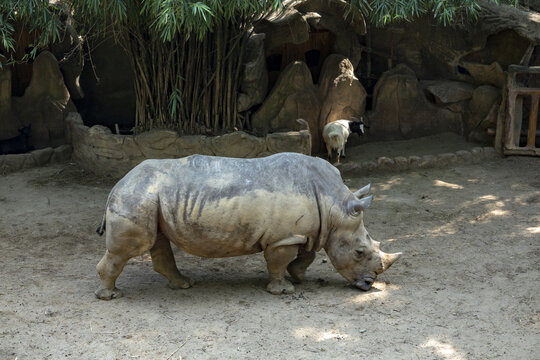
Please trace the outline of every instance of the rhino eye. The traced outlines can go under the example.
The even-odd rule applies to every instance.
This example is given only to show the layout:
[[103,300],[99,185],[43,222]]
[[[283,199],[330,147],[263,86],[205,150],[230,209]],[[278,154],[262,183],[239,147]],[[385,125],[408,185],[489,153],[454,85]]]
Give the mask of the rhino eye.
[[357,249],[355,250],[357,255],[359,256],[363,256],[364,254],[364,250],[362,249]]

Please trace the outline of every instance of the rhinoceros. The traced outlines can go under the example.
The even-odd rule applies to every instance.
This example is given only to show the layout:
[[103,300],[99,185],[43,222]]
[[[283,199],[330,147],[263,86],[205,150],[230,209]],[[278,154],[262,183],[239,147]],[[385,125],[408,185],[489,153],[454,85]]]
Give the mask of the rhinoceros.
[[245,255],[263,251],[270,279],[266,289],[273,294],[293,293],[294,285],[284,277],[286,270],[296,283],[302,280],[317,251],[324,249],[336,270],[347,280],[361,290],[369,290],[377,275],[386,270],[402,253],[388,254],[379,250],[379,243],[373,240],[364,227],[363,212],[372,202],[369,185],[353,193],[345,186],[338,170],[325,160],[295,153],[281,153],[263,158],[243,159],[194,155],[179,159],[146,160],[134,168],[114,186],[109,195],[103,220],[97,232],[101,234],[106,233],[106,253],[96,267],[101,280],[101,286],[95,293],[98,298],[108,300],[122,296],[122,292],[115,287],[116,280],[128,260],[149,250],[154,270],[166,277],[171,288],[190,288],[194,283],[177,269],[170,242],[186,252],[197,256],[215,258]]

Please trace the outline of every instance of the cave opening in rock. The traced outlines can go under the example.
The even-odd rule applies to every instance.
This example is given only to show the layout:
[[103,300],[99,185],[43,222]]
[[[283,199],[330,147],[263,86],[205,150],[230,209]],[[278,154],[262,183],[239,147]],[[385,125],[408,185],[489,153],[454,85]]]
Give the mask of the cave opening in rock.
[[327,30],[320,30],[312,28],[309,33],[309,40],[300,44],[286,43],[271,49],[266,50],[265,54],[269,76],[269,88],[271,89],[275,84],[281,72],[289,64],[295,61],[304,61],[310,70],[314,85],[318,83],[320,73],[325,59],[331,52],[334,38],[331,32]]

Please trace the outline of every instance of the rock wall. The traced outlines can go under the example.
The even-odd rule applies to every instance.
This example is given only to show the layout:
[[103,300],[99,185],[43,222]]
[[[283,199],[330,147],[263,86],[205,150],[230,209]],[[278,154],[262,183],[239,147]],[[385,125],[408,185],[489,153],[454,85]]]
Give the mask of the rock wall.
[[[466,81],[477,85],[486,84],[502,87],[504,80],[504,72],[509,64],[519,64],[530,44],[538,44],[540,40],[540,14],[505,5],[497,5],[492,2],[480,0],[481,7],[477,21],[469,20],[445,26],[431,16],[426,15],[410,22],[400,22],[380,28],[372,26],[368,31],[372,46],[377,53],[371,56],[371,75],[379,76],[388,69],[388,59],[392,58],[393,64],[404,63],[415,72],[419,79],[442,79]],[[366,75],[367,67],[366,55],[358,72]]]
[[470,150],[461,150],[450,153],[442,153],[437,155],[411,156],[406,157],[402,156],[398,156],[393,158],[387,157],[380,157],[374,160],[359,162],[351,162],[335,165],[343,175],[354,176],[367,176],[377,172],[394,172],[439,167],[444,167],[474,163],[478,163],[500,158],[493,147],[476,147]]
[[5,67],[0,73],[0,112],[0,140],[10,139],[18,136],[21,128],[30,126],[30,133],[29,144],[35,148],[55,147],[66,143],[64,130],[64,120],[69,111],[76,111],[70,99],[70,95],[64,83],[64,79],[56,59],[53,54],[47,51],[43,51],[38,55],[33,64],[32,78],[22,97],[11,97],[11,86],[10,67]]
[[317,153],[323,149],[322,130],[327,123],[341,119],[360,118],[365,112],[366,92],[354,74],[354,69],[348,58],[338,54],[332,54],[325,60],[321,73],[318,87],[313,83],[311,74],[305,62],[298,61],[289,64],[280,75],[275,86],[261,106],[253,116],[252,127],[263,133],[271,131],[282,131],[286,129],[298,129],[299,125],[295,120],[301,118],[308,122],[312,138],[312,152]]
[[64,162],[71,159],[72,151],[72,145],[61,145],[55,148],[48,147],[22,154],[18,154],[0,155],[0,175],[2,175],[24,169],[47,165],[47,164]]
[[460,133],[462,129],[462,113],[452,111],[429,102],[424,93],[424,89],[413,71],[405,65],[400,64],[388,72],[385,72],[375,87],[373,97],[373,111],[369,113],[369,134],[371,138],[383,140],[408,139],[438,133],[450,131],[456,133]]
[[79,113],[70,113],[66,120],[69,138],[73,145],[73,159],[82,167],[94,173],[110,175],[114,177],[120,177],[142,161],[149,158],[175,158],[188,156],[194,154],[247,158],[262,157],[281,152],[297,152],[305,154],[311,154],[311,136],[308,130],[293,131],[269,134],[262,138],[250,135],[241,131],[214,137],[200,136],[180,136],[175,131],[167,130],[154,130],[136,135],[114,135],[106,126],[96,125],[90,128],[84,125]]

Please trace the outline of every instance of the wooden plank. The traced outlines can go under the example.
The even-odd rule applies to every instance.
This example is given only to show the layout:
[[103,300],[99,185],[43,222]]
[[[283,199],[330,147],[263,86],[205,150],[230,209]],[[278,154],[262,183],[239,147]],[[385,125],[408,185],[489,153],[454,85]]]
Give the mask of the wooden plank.
[[518,96],[515,100],[514,114],[513,119],[513,124],[512,133],[513,135],[511,143],[512,145],[517,147],[519,146],[520,134],[522,125],[523,109],[523,96]]
[[531,67],[516,65],[509,65],[508,70],[509,72],[516,73],[536,73],[536,74],[540,73],[540,66],[531,66]]
[[521,148],[505,148],[504,151],[504,155],[525,155],[540,156],[540,149],[536,148],[527,148],[523,147]]
[[535,46],[531,43],[527,49],[525,53],[520,62],[520,65],[523,66],[527,66],[529,63],[531,58],[534,51]]
[[515,114],[515,107],[516,95],[509,92],[507,98],[507,103],[505,127],[505,139],[504,141],[505,147],[509,147],[513,145],[513,125]]
[[504,144],[505,126],[505,122],[508,97],[507,82],[506,82],[502,90],[502,99],[498,110],[497,117],[495,138],[494,143],[494,147],[499,155],[503,156],[504,152]]
[[513,87],[510,91],[511,93],[527,95],[538,94],[540,94],[540,88],[535,88],[517,87]]
[[532,95],[532,101],[529,119],[528,135],[527,140],[527,146],[531,148],[535,148],[536,134],[536,130],[538,117],[539,95]]

